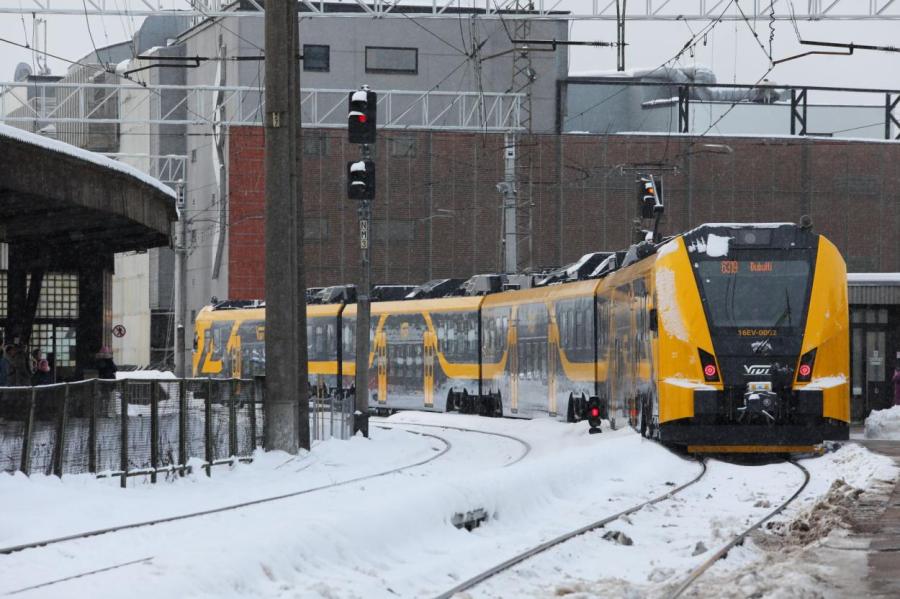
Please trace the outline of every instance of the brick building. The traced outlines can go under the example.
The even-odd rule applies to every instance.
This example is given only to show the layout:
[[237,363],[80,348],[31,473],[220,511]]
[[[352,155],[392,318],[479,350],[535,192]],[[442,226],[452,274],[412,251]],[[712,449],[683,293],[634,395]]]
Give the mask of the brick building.
[[[521,220],[532,222],[531,248],[522,247],[525,262],[537,269],[562,265],[587,252],[623,248],[631,242],[632,219],[636,218],[635,171],[648,172],[664,176],[667,207],[662,227],[665,233],[679,232],[705,222],[760,221],[795,221],[809,213],[817,230],[836,242],[853,272],[900,271],[900,146],[894,144],[790,138],[729,137],[712,139],[671,136],[532,135],[523,138],[520,146],[530,146],[520,183],[530,201]],[[388,283],[417,283],[433,278],[470,275],[501,270],[501,196],[495,185],[503,179],[503,135],[424,131],[380,134],[376,150],[379,190],[375,205],[373,281]],[[305,130],[303,145],[303,191],[308,285],[321,286],[355,281],[358,273],[355,203],[346,199],[344,165],[357,154],[341,130]],[[264,205],[263,130],[257,127],[233,127],[228,138],[229,174],[228,288],[230,298],[262,298],[264,287]]]

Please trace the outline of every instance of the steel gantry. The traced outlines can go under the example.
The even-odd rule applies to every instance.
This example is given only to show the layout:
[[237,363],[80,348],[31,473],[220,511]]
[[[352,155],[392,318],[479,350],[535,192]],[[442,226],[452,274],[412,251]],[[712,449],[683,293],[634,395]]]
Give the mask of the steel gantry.
[[[57,133],[63,133],[60,125],[92,124],[149,125],[260,125],[266,101],[261,87],[245,86],[190,86],[155,84],[139,85],[27,81],[23,82],[0,82],[0,122],[19,126],[30,125],[37,131],[52,124]],[[522,105],[524,93],[386,90],[379,92],[378,105],[379,117],[385,129],[425,128],[439,130],[503,132],[522,129]],[[342,89],[302,89],[300,105],[304,127],[346,128],[346,91]]]
[[[739,11],[732,0],[632,0],[624,19],[634,21],[706,20],[713,18],[727,20],[759,19],[824,21],[829,20],[900,20],[900,2],[890,0],[742,0]],[[443,17],[461,11],[477,11],[486,18],[523,19],[617,20],[616,0],[594,0],[577,2],[562,0],[535,0],[529,12],[514,14],[497,8],[507,3],[490,0],[375,0],[368,2],[361,0],[339,4],[322,0],[299,0],[304,19],[313,17],[410,18],[412,13],[417,18]],[[171,0],[151,2],[147,0],[20,0],[0,0],[0,14],[32,15],[119,16],[137,17],[175,14],[199,20],[210,17],[261,18],[264,14],[261,5],[254,0],[248,0],[243,10],[237,3],[218,0]]]

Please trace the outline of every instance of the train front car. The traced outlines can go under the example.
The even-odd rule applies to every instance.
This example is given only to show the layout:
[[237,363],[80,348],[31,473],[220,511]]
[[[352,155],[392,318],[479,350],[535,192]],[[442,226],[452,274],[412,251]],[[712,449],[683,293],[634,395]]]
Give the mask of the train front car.
[[849,327],[845,263],[832,243],[807,229],[790,224],[766,225],[703,225],[659,248],[654,268],[659,327],[658,428],[654,431],[662,442],[686,446],[693,452],[803,452],[826,440],[849,438]]

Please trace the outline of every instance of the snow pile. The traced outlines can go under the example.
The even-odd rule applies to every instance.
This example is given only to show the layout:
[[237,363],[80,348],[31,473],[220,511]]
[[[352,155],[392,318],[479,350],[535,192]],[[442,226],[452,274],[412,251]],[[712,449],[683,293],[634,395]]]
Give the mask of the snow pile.
[[865,434],[866,438],[875,439],[900,439],[900,406],[892,406],[891,408],[883,410],[873,410],[865,421]]
[[[770,533],[778,537],[785,544],[806,545],[827,536],[836,528],[848,528],[852,525],[851,510],[864,490],[851,486],[841,479],[836,479],[832,484],[828,492],[811,507],[789,522],[769,522],[766,527]],[[771,541],[764,538],[759,543],[764,546]]]
[[120,380],[125,379],[140,379],[144,380],[151,379],[174,379],[176,378],[174,373],[170,371],[150,370],[138,370],[134,371],[120,371],[116,372],[116,379]]

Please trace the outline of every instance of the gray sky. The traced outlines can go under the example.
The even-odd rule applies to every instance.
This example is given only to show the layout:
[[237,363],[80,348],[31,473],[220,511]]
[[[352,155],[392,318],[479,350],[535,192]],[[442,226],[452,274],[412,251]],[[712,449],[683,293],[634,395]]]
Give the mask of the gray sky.
[[[814,56],[778,65],[768,78],[776,83],[863,87],[900,88],[900,53],[860,51],[849,57]],[[687,53],[678,62],[683,65],[698,64],[711,66],[721,82],[753,83],[768,69],[768,59],[754,39],[745,22],[720,22],[696,48],[693,56]],[[704,27],[705,22],[628,22],[627,29],[626,67],[632,68],[657,66],[674,55],[691,36],[689,28],[696,32]],[[832,22],[801,22],[798,26],[806,39],[891,45],[898,45],[899,21],[836,21]],[[85,17],[48,16],[48,52],[75,60],[91,51],[92,43]],[[141,21],[127,17],[91,17],[89,22],[94,41],[98,47],[129,39]],[[570,72],[615,68],[615,49],[575,48],[570,53]],[[32,43],[32,16],[1,15],[0,20],[0,36],[18,43]],[[571,39],[611,41],[615,39],[615,24],[610,22],[584,21],[570,25]],[[799,45],[791,22],[778,21],[775,26],[774,57],[783,57],[811,49]],[[0,43],[0,80],[10,81],[17,62],[32,63],[31,51]],[[883,98],[871,96],[867,98],[846,94],[840,98],[849,103],[883,103]],[[760,21],[757,26],[762,44],[768,46],[768,22]],[[54,74],[64,74],[67,66],[63,61],[47,59]],[[835,101],[835,97],[811,96],[811,102],[824,99]]]

